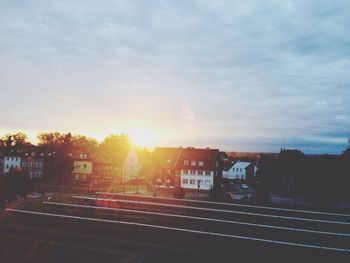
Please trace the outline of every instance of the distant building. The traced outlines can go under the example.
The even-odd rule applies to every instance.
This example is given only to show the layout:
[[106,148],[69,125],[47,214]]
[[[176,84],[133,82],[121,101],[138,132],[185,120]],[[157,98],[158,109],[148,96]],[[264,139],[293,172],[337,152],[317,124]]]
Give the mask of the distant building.
[[94,161],[92,168],[92,185],[95,186],[104,187],[108,187],[112,186],[117,183],[121,180],[120,175],[120,170],[118,166],[114,164],[108,163],[95,163]]
[[82,153],[79,155],[79,159],[75,159],[73,162],[73,169],[72,173],[75,180],[75,181],[82,182],[90,182],[92,176],[92,172],[93,166],[92,160],[88,159],[88,155],[84,153]]
[[0,149],[0,175],[2,175],[4,170],[4,155],[2,151]]
[[17,154],[13,153],[9,152],[11,153],[1,153],[0,158],[1,159],[0,164],[1,170],[0,172],[3,174],[7,173],[11,171],[21,171],[21,157]]
[[234,162],[229,166],[227,166],[225,170],[223,172],[223,178],[229,179],[232,180],[250,180],[254,178],[255,178],[256,172],[256,167],[253,163],[249,162],[236,161],[238,162]]
[[24,157],[22,157],[22,172],[27,176],[31,178],[42,178],[44,174],[44,165],[45,163],[44,158],[39,156],[39,157],[33,152],[34,153],[27,154],[26,153]]
[[157,147],[152,154],[152,163],[154,174],[153,185],[160,187],[180,187],[186,189],[207,190],[219,188],[221,184],[221,159],[224,155],[217,150],[208,148],[202,149],[190,147],[186,148],[179,147],[181,148]]
[[187,148],[180,148],[180,153],[175,166],[178,174],[180,178],[180,184],[181,188],[190,189],[208,190],[213,189],[220,187],[221,183],[220,154],[219,150],[207,148],[203,149],[189,147]]
[[122,180],[124,182],[130,180],[130,179],[138,177],[140,173],[141,168],[141,164],[134,150],[130,150],[123,163]]
[[152,161],[153,175],[153,184],[157,187],[175,187],[175,168],[176,162],[179,157],[180,152],[180,148],[157,147],[152,154],[151,163]]

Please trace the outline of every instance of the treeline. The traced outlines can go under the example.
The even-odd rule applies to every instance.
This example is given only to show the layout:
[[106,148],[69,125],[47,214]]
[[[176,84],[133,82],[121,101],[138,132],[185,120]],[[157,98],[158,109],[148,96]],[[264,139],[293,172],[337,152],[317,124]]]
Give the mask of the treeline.
[[[22,155],[26,153],[34,152],[38,155],[44,156],[50,169],[54,167],[60,175],[69,175],[73,169],[72,164],[72,159],[78,157],[80,153],[88,153],[88,158],[95,162],[115,164],[116,165],[121,166],[126,156],[132,148],[131,143],[127,134],[113,135],[106,137],[100,144],[96,139],[82,135],[69,133],[51,132],[42,132],[37,135],[37,145],[33,145],[28,139],[27,135],[22,132],[20,132],[13,134],[8,134],[0,138],[0,149],[11,149],[11,152]],[[141,163],[146,162],[149,157],[150,153],[147,148],[133,148],[138,156]]]
[[[115,135],[111,135],[107,137],[100,143],[93,138],[78,134],[54,132],[42,132],[37,135],[37,145],[30,142],[26,134],[22,132],[18,132],[13,134],[8,134],[0,138],[0,151],[5,155],[10,155],[23,157],[33,153],[35,157],[43,157],[45,161],[44,175],[43,180],[51,183],[60,183],[63,178],[67,180],[72,180],[73,162],[80,157],[81,152],[87,154],[89,160],[98,163],[106,163],[121,166],[126,156],[132,148],[131,142],[126,134]],[[36,184],[22,171],[17,171],[11,170],[10,172],[0,175],[0,207],[2,202],[24,196],[34,190]],[[141,163],[148,163],[150,156],[150,152],[145,148],[133,148]],[[149,165],[143,165],[142,176],[149,172]]]
[[258,171],[257,175],[262,189],[266,192],[274,191],[282,193],[287,193],[300,196],[307,200],[324,205],[331,206],[343,200],[350,200],[350,146],[340,155],[306,155],[298,150],[289,150],[281,149],[280,153],[276,156],[272,155],[261,155],[258,161]]
[[[119,164],[123,161],[126,155],[130,150],[132,148],[131,143],[127,134],[113,135],[107,136],[100,144],[96,139],[82,135],[69,133],[51,132],[43,132],[38,134],[37,137],[38,142],[37,145],[33,145],[28,139],[27,135],[23,132],[19,132],[14,134],[8,134],[0,138],[0,149],[7,148],[11,148],[13,152],[20,153],[35,151],[42,153],[49,154],[76,156],[80,153],[88,153],[89,157],[99,162],[105,162]],[[137,153],[144,153],[148,151],[146,148],[136,149]]]

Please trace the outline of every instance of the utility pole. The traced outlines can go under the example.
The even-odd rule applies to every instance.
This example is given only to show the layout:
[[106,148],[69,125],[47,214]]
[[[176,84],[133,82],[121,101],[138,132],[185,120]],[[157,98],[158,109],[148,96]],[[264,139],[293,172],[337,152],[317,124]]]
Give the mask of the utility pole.
[[123,192],[125,195],[125,159],[122,164],[122,176],[123,188]]
[[197,199],[199,197],[200,183],[199,179],[198,181],[197,179],[197,188],[198,186],[197,193]]

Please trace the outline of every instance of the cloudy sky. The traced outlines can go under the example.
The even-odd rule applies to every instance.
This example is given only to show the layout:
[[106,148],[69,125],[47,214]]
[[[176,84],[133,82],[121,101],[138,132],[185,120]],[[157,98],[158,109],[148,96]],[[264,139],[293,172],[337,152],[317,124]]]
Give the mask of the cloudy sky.
[[278,151],[282,147],[300,149],[308,153],[339,153],[347,147],[350,130],[350,1],[266,1],[217,1],[187,1],[125,0],[76,1],[52,0],[12,1],[0,0],[0,135],[16,131],[25,131],[33,140],[37,131],[71,131],[100,139],[112,133],[144,131],[156,135],[155,144],[173,146],[208,146],[228,150],[251,151]]

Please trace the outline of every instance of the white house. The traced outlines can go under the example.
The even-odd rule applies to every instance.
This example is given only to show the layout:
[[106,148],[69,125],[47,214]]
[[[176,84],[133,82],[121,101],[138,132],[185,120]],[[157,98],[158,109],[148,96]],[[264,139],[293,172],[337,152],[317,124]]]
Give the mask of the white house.
[[241,180],[247,180],[247,179],[255,177],[256,173],[256,166],[249,162],[243,162],[239,161],[237,162],[232,164],[230,168],[229,166],[228,169],[223,171],[223,178],[226,178],[232,180],[238,179]]
[[175,166],[177,171],[180,176],[180,188],[190,189],[209,190],[215,187],[216,179],[218,177],[218,173],[219,151],[215,149],[211,149],[185,148],[186,149],[181,149]]
[[141,164],[134,150],[130,150],[130,151],[126,157],[123,164],[123,172],[122,170],[123,181],[127,181],[133,178],[134,178],[138,177],[141,169]]
[[12,170],[20,171],[21,169],[21,157],[17,156],[13,156],[5,155],[3,158],[3,173],[6,173]]
[[181,180],[181,188],[194,189],[209,190],[213,187],[214,181],[214,171],[212,170],[205,171],[201,170],[194,170],[181,169],[181,174],[180,172]]

